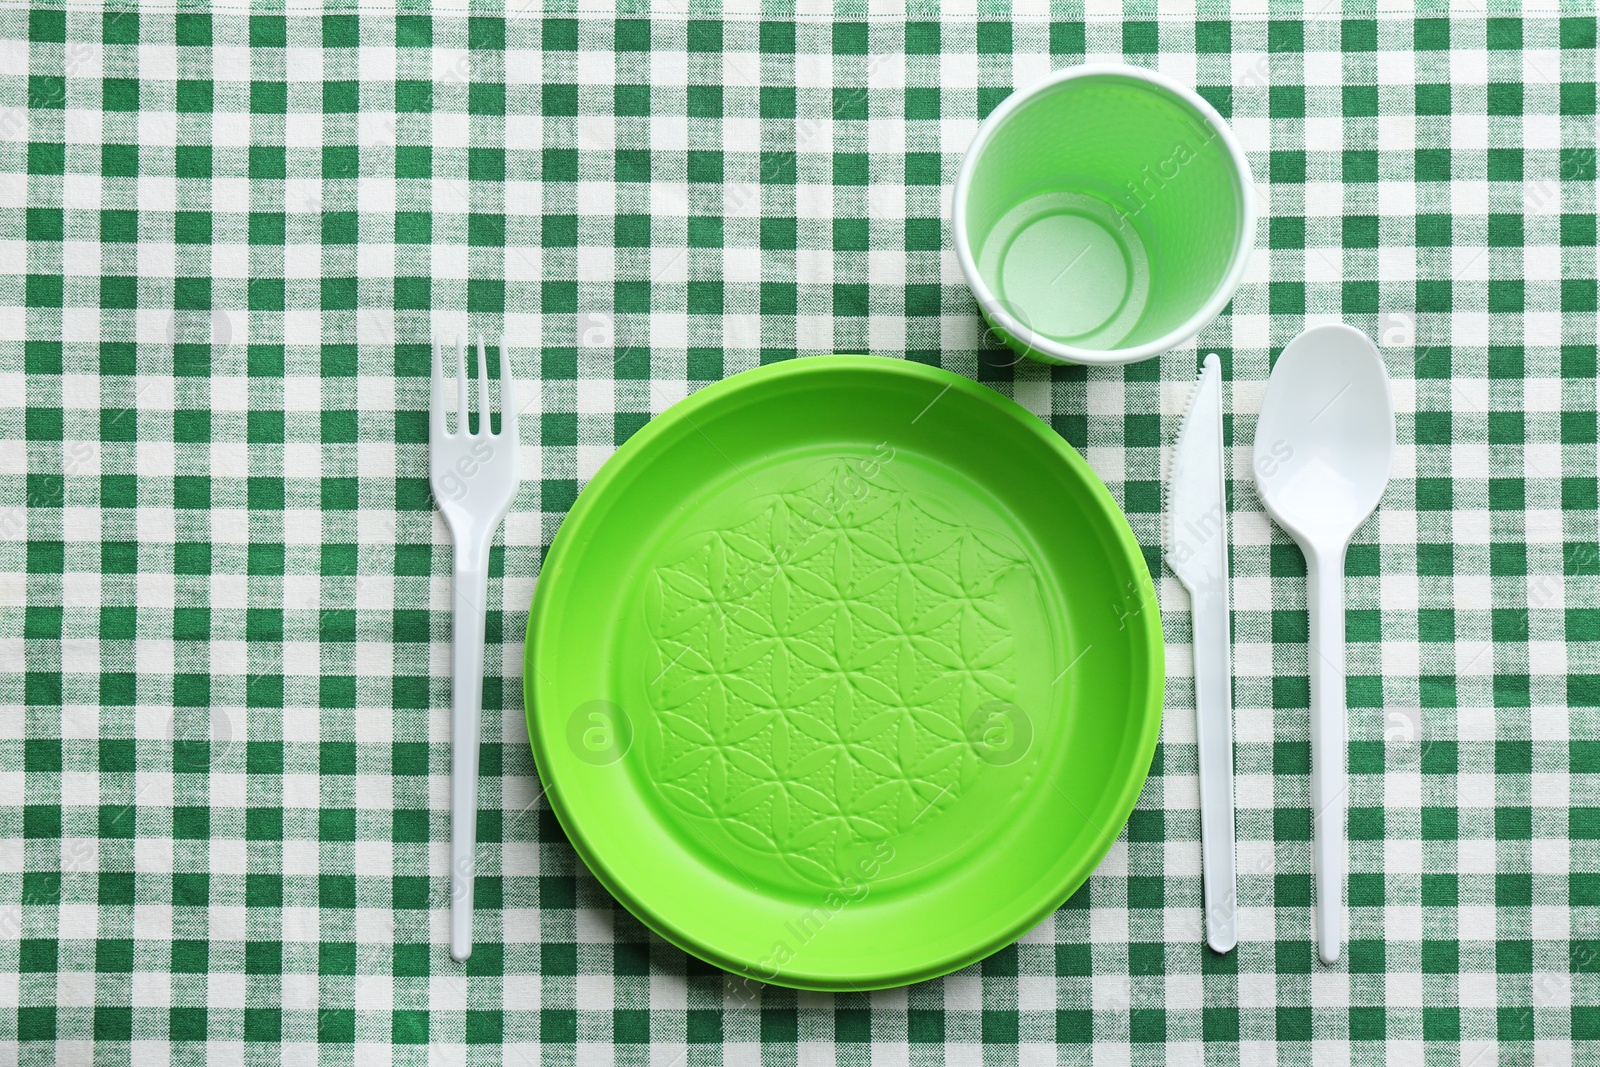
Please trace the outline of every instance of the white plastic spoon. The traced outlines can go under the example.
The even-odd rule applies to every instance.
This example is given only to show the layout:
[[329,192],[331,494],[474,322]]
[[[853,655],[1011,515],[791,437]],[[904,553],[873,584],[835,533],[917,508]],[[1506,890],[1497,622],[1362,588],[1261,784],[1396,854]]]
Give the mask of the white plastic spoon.
[[1280,355],[1270,375],[1255,436],[1254,465],[1257,488],[1267,512],[1300,544],[1308,569],[1311,778],[1317,940],[1320,959],[1328,965],[1338,961],[1342,943],[1347,799],[1346,756],[1344,561],[1351,536],[1377,505],[1388,483],[1395,446],[1394,412],[1385,366],[1370,338],[1352,327],[1339,324],[1311,328],[1294,339]]

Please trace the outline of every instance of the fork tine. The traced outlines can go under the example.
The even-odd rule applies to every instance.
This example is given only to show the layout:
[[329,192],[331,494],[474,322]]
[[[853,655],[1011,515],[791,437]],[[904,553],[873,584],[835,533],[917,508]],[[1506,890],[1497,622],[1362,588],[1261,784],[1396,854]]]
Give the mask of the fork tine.
[[444,346],[442,341],[435,340],[430,344],[431,352],[431,372],[429,380],[429,416],[430,438],[437,441],[447,436],[444,407],[442,394],[443,376],[442,350]]
[[501,435],[508,435],[514,442],[517,438],[518,420],[520,413],[517,404],[516,388],[511,372],[511,365],[505,335],[502,333],[500,340],[500,401]]
[[465,356],[464,335],[458,335],[457,340],[456,364],[457,376],[457,434],[466,435],[469,429],[468,417],[468,395]]
[[480,332],[478,344],[478,358],[477,363],[479,395],[478,433],[486,436],[490,434],[492,429],[490,396],[484,337]]

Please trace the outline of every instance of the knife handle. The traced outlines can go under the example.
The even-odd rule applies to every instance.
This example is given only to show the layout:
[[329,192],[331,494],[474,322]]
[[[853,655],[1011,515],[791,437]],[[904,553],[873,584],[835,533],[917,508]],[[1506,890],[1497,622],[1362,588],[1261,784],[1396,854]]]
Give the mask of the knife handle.
[[1219,954],[1233,950],[1237,942],[1237,897],[1233,776],[1233,734],[1231,690],[1231,644],[1228,594],[1225,589],[1192,594],[1192,619],[1195,680],[1204,903],[1207,944]]

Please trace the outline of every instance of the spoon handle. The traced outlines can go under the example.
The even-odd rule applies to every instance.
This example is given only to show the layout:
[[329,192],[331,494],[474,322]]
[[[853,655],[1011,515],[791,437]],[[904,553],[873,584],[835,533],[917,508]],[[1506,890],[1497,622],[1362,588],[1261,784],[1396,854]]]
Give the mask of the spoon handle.
[[1313,863],[1316,887],[1315,925],[1319,956],[1324,964],[1335,964],[1340,954],[1344,927],[1343,904],[1346,858],[1345,826],[1347,810],[1345,668],[1345,616],[1344,547],[1332,551],[1308,551],[1308,575],[1311,771],[1311,801],[1313,816]]

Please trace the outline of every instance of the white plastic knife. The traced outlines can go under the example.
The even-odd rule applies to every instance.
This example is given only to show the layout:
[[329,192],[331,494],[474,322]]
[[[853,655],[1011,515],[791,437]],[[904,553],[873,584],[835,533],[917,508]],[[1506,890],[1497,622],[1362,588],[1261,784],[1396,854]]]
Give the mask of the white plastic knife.
[[1206,941],[1220,954],[1235,948],[1237,899],[1232,739],[1229,537],[1223,441],[1223,401],[1219,359],[1214,353],[1207,356],[1178,436],[1167,488],[1164,531],[1167,562],[1191,595]]

